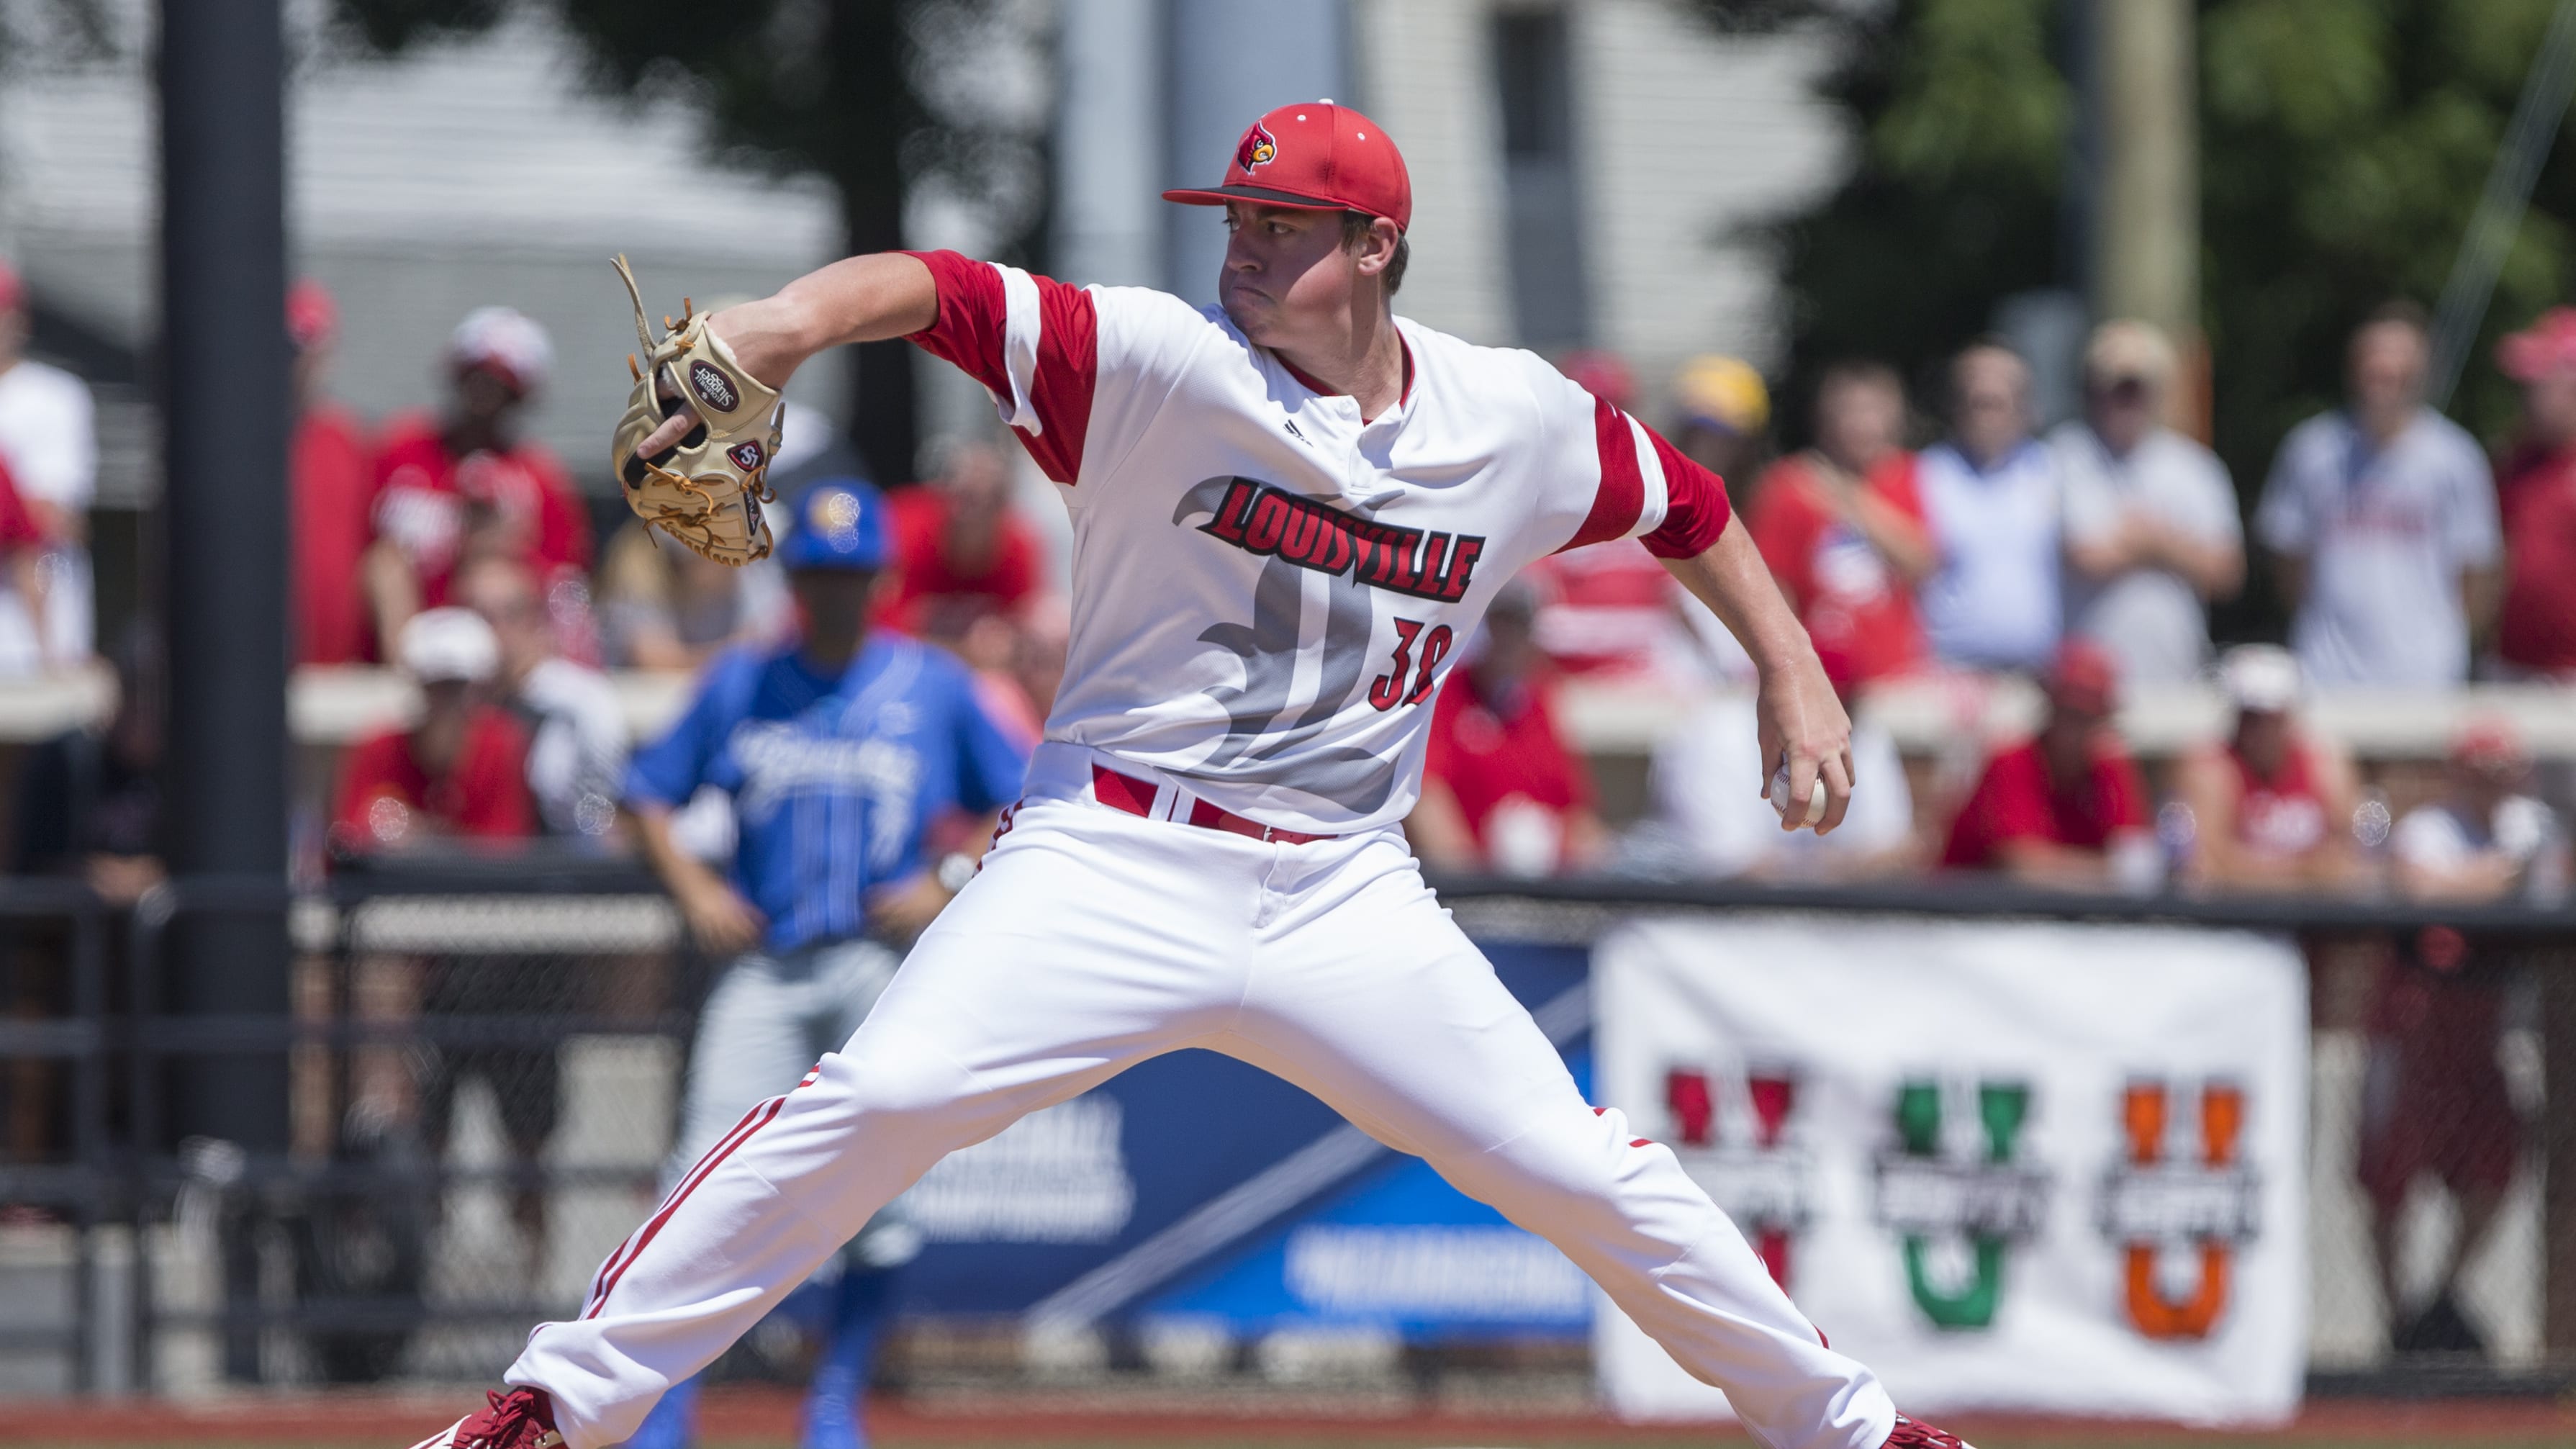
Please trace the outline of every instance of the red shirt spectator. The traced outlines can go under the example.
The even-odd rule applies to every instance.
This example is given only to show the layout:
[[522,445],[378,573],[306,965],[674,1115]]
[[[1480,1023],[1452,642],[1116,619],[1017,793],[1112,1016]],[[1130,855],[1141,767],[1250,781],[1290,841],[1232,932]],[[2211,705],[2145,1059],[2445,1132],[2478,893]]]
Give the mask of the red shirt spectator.
[[880,620],[889,626],[952,643],[961,639],[979,616],[996,613],[1015,618],[1043,591],[1044,551],[1035,533],[1012,508],[1009,464],[1003,452],[987,443],[967,442],[951,448],[935,480],[890,497],[889,516],[898,569],[894,595]]
[[[1426,748],[1423,799],[1407,822],[1412,844],[1425,863],[1453,868],[1477,866],[1517,875],[1539,875],[1589,864],[1605,845],[1606,834],[1593,809],[1593,786],[1586,765],[1555,729],[1551,684],[1533,638],[1536,590],[1516,580],[1497,595],[1472,659],[1450,671],[1437,700]],[[1419,647],[1429,651],[1445,649],[1445,636],[1436,633]]]
[[445,606],[458,563],[469,547],[521,558],[549,582],[566,573],[587,573],[592,557],[589,517],[561,461],[541,444],[522,439],[501,450],[479,450],[461,458],[451,454],[436,419],[418,413],[398,418],[387,427],[374,470],[376,485],[371,520],[376,535],[392,542],[412,565],[424,609]]
[[1973,792],[1954,820],[1941,864],[1946,868],[2001,870],[2028,885],[2094,890],[2150,884],[2133,878],[2142,851],[2154,856],[2146,793],[2137,772],[2109,728],[2118,688],[2118,665],[2102,646],[2085,638],[2064,640],[2039,680],[2050,707],[2037,736],[1992,757]]
[[2146,793],[2135,767],[2124,752],[2106,744],[2097,748],[2089,773],[2066,789],[2052,781],[2036,738],[2005,749],[1991,759],[1972,794],[1955,819],[1942,860],[1944,868],[1996,868],[2002,864],[2000,848],[2011,841],[2030,840],[2087,850],[2105,850],[2119,830],[2147,828]]
[[[1835,483],[1823,474],[1831,465],[1815,454],[1801,453],[1776,462],[1761,481],[1748,525],[1757,547],[1819,649],[1834,648],[1850,661],[1854,682],[1864,682],[1917,669],[1928,653],[1909,582],[1899,574],[1862,526],[1836,500]],[[1852,510],[1869,507],[1922,539],[1928,538],[1928,523],[1916,484],[1914,454],[1893,449],[1883,454],[1859,481]]]
[[371,661],[379,657],[361,575],[361,562],[370,538],[370,505],[375,487],[372,465],[358,420],[342,408],[327,405],[310,408],[299,418],[292,444],[291,473],[295,587],[296,661],[307,664],[347,664]]
[[928,485],[897,491],[887,500],[900,573],[885,615],[890,626],[917,633],[934,622],[930,617],[944,601],[964,599],[987,611],[1013,614],[1042,592],[1042,547],[1033,530],[1015,514],[1005,511],[996,521],[989,553],[979,559],[960,558],[947,546],[955,510],[951,500],[936,487]]
[[2499,469],[2500,516],[2507,550],[2507,572],[2499,611],[2496,648],[2499,658],[2522,669],[2548,675],[2576,675],[2576,447],[2554,449],[2535,445],[2518,449]]
[[525,733],[505,711],[483,704],[471,709],[455,759],[445,773],[434,773],[418,759],[413,732],[396,728],[363,740],[351,749],[345,761],[334,832],[346,847],[361,851],[393,849],[441,834],[479,840],[515,840],[535,834],[535,814],[525,781]]
[[1539,854],[1535,847],[1497,841],[1498,833],[1524,832],[1546,842],[1545,860],[1531,859],[1525,863],[1551,870],[1565,864],[1574,833],[1566,823],[1571,814],[1590,811],[1595,797],[1587,766],[1559,735],[1552,718],[1552,689],[1541,679],[1524,682],[1489,700],[1471,670],[1461,670],[1442,688],[1426,750],[1425,775],[1447,787],[1485,864],[1498,866],[1497,845],[1507,857],[1517,848]]
[[46,542],[44,530],[17,487],[4,462],[0,462],[0,554],[14,554]]

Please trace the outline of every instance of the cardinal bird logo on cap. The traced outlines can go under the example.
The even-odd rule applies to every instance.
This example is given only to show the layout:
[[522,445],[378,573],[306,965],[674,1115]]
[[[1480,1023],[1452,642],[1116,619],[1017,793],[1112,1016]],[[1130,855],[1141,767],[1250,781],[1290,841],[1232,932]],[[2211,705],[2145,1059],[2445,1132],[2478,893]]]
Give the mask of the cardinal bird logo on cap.
[[1248,172],[1255,167],[1270,163],[1277,156],[1277,142],[1261,123],[1255,122],[1240,139],[1235,156],[1235,166],[1240,170]]

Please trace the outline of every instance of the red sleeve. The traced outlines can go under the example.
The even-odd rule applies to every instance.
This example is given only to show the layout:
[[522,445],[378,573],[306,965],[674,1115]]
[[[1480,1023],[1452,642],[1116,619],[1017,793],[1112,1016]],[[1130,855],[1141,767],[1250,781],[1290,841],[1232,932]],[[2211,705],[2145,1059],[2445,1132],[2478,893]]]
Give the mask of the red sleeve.
[[1714,473],[1683,455],[1666,440],[1648,429],[1648,434],[1666,481],[1667,507],[1662,524],[1640,539],[1649,552],[1664,558],[1693,557],[1711,547],[1723,532],[1731,512],[1723,481]]
[[470,758],[460,763],[458,818],[452,823],[459,834],[482,839],[519,839],[535,834],[534,810],[525,776],[525,737],[518,724],[497,712],[486,712],[477,718]]
[[400,741],[399,733],[386,733],[367,738],[349,750],[344,758],[335,822],[350,841],[363,847],[376,844],[368,809],[378,797],[389,795],[408,802],[408,795],[392,766]]
[[2117,831],[2149,828],[2151,821],[2146,808],[2147,792],[2134,763],[2124,753],[2105,756],[2097,765],[2097,774],[2104,792],[2103,824],[2105,837]]
[[1035,329],[1035,357],[1025,362],[1021,388],[1015,389],[1008,349],[1009,303],[1003,275],[995,266],[950,251],[908,252],[930,269],[938,297],[938,321],[907,339],[969,373],[1007,408],[1019,394],[1027,398],[1033,419],[1015,420],[1014,432],[1049,479],[1070,486],[1078,478],[1097,374],[1096,308],[1088,291],[1032,274],[1038,313],[1022,325]]
[[4,465],[0,465],[0,552],[13,552],[19,549],[44,542],[44,534]]
[[1906,515],[1918,524],[1928,525],[1928,514],[1922,501],[1917,478],[1916,455],[1910,452],[1897,452],[1871,470],[1871,483],[1885,503]]
[[534,451],[527,461],[544,486],[538,550],[546,570],[588,573],[593,562],[593,543],[590,516],[561,461],[550,453]]
[[1784,460],[1767,471],[1745,522],[1760,555],[1796,608],[1812,591],[1814,511],[1800,489],[1802,474],[1794,461]]
[[1592,505],[1582,525],[1560,551],[1626,537],[1638,527],[1647,503],[1646,473],[1635,438],[1641,430],[1650,442],[1657,471],[1662,477],[1666,506],[1660,525],[1640,539],[1650,553],[1667,558],[1694,556],[1715,542],[1730,517],[1723,481],[1685,456],[1650,429],[1644,429],[1607,402],[1595,399],[1594,427],[1601,479]]
[[1584,755],[1568,746],[1562,733],[1557,726],[1557,694],[1552,686],[1542,691],[1540,706],[1544,736],[1555,757],[1555,769],[1560,778],[1566,809],[1590,809],[1596,799],[1595,786]]
[[2023,768],[2022,750],[2008,750],[1993,757],[1953,824],[1942,862],[1947,867],[1982,868],[1992,866],[1995,847],[2004,842],[2021,839],[2056,840],[2053,815],[2031,771]]

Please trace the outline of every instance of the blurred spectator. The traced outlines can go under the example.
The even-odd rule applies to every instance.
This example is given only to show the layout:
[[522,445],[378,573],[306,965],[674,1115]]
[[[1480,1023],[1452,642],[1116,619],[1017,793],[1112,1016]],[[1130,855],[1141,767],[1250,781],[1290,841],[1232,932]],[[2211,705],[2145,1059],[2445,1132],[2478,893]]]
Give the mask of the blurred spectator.
[[295,421],[290,460],[295,585],[292,624],[296,634],[295,661],[304,664],[355,664],[380,658],[362,577],[363,560],[370,538],[369,510],[374,482],[371,459],[359,420],[325,393],[322,381],[336,344],[339,318],[335,300],[320,283],[309,278],[294,283],[287,296],[286,326],[294,352],[291,380]]
[[1751,484],[1770,418],[1770,396],[1759,372],[1739,358],[1705,353],[1686,362],[1674,380],[1673,390],[1678,419],[1669,439],[1678,450],[1739,488]]
[[87,385],[72,374],[24,355],[32,331],[26,290],[17,272],[0,262],[0,460],[43,541],[43,552],[33,571],[15,569],[0,585],[0,676],[29,674],[45,667],[78,664],[93,650],[94,610],[87,513],[94,497],[97,453],[93,400]]
[[[1696,690],[1709,676],[1709,649],[1734,650],[1722,628],[1700,629],[1705,612],[1697,608],[1662,565],[1631,539],[1576,548],[1538,561],[1526,574],[1542,591],[1535,636],[1550,662],[1564,673],[1650,680],[1674,691]],[[1768,394],[1758,373],[1738,359],[1708,354],[1689,360],[1674,381],[1677,418],[1669,434],[1677,447],[1727,479],[1736,510],[1745,510],[1769,412]],[[1633,374],[1615,354],[1586,349],[1568,354],[1560,363],[1566,375],[1603,402],[1633,413],[1636,401]]]
[[[1485,869],[1509,875],[1532,876],[1590,867],[1603,859],[1609,837],[1594,808],[1588,767],[1559,734],[1552,716],[1553,688],[1534,636],[1537,590],[1517,579],[1499,591],[1468,656],[1440,689],[1426,755],[1421,799],[1405,823],[1408,837],[1424,864],[1448,870]],[[1415,641],[1420,650],[1440,648],[1432,639]]]
[[2038,735],[1994,754],[1953,824],[1942,860],[1944,868],[1997,870],[2025,884],[2078,890],[2139,889],[2153,885],[2158,855],[2144,784],[2110,727],[2117,691],[2117,665],[2108,654],[2092,642],[2075,638],[2062,645],[2040,678],[2049,709]]
[[[2357,1175],[2371,1202],[2376,1259],[2395,1348],[2402,1352],[2480,1352],[2484,1345],[2457,1305],[2458,1280],[2497,1218],[2522,1151],[2524,1125],[2497,1059],[2506,983],[2461,932],[2437,925],[2414,933],[2400,954],[2385,963],[2368,1014],[2369,1043]],[[2463,729],[2452,745],[2443,799],[2407,813],[2389,838],[2397,886],[2411,900],[2467,906],[2512,901],[2547,905],[2563,897],[2568,879],[2567,843],[2559,822],[2544,804],[2520,792],[2531,763],[2517,730],[2502,720],[2476,720]],[[2430,1173],[2449,1191],[2459,1215],[2428,1301],[2411,1307],[2402,1295],[2399,1271],[2407,1199],[2415,1182]]]
[[[118,692],[115,713],[104,726],[85,724],[33,746],[20,768],[15,789],[12,874],[80,879],[113,908],[130,908],[167,874],[159,857],[162,667],[156,636],[139,627],[128,631],[116,654]],[[69,1063],[23,1055],[0,1065],[0,1160],[42,1161],[68,1141]],[[0,1011],[22,1021],[65,1016],[74,1008],[72,942],[30,921],[21,925],[8,944]],[[21,1205],[0,1209],[0,1222],[17,1220],[30,1211]]]
[[2409,812],[2397,825],[2390,840],[2400,892],[2417,901],[2476,903],[2513,900],[2549,905],[2564,895],[2568,880],[2567,842],[2553,811],[2521,790],[2529,778],[2532,760],[2517,728],[2501,718],[2483,718],[2464,727],[2451,746],[2444,799]]
[[2495,493],[2485,458],[2466,432],[2422,403],[2429,344],[2421,309],[2398,303],[2377,312],[2353,334],[2348,353],[2350,406],[2298,424],[2280,446],[2256,516],[2257,535],[2271,553],[2283,596],[2296,609],[2291,640],[2311,682],[2323,686],[2440,687],[2465,679],[2473,630],[2482,627],[2492,599],[2499,546]]
[[469,562],[456,583],[460,600],[489,623],[498,643],[497,695],[527,733],[526,779],[544,834],[593,843],[610,835],[617,822],[616,802],[624,783],[629,743],[624,711],[612,682],[601,672],[562,657],[534,574],[521,561],[495,556]]
[[20,607],[27,613],[34,635],[43,637],[48,602],[45,567],[50,551],[48,535],[9,473],[4,460],[0,462],[0,589],[13,590]]
[[1853,720],[1850,746],[1856,782],[1847,815],[1833,834],[1821,836],[1810,830],[1786,831],[1767,797],[1771,770],[1760,754],[1754,696],[1740,689],[1714,697],[1659,743],[1649,767],[1649,819],[1633,839],[1645,868],[1670,867],[1687,874],[1846,882],[1907,871],[1919,862],[1912,792],[1894,737],[1871,715],[1856,708],[1857,666],[1849,655],[1820,645],[1819,656]]
[[610,540],[600,574],[600,611],[607,659],[613,667],[694,672],[723,650],[738,645],[763,645],[779,639],[792,625],[793,604],[782,573],[771,559],[737,569],[705,559],[640,521],[627,522]]
[[1915,670],[1927,654],[1913,594],[1938,563],[1917,488],[1915,457],[1901,446],[1905,412],[1903,386],[1893,370],[1877,363],[1838,363],[1826,369],[1818,384],[1814,416],[1815,446],[1772,465],[1757,489],[1747,524],[1766,561],[1817,647],[1846,661],[1856,683]]
[[2496,630],[2495,654],[2509,674],[2576,680],[2576,308],[2553,308],[2526,330],[2505,338],[2497,354],[2503,371],[2522,385],[2523,412],[2517,444],[2498,471],[2498,497],[2507,566]]
[[1043,550],[1032,528],[1013,511],[1010,464],[1000,448],[981,440],[952,440],[941,449],[937,474],[927,485],[897,491],[888,502],[898,565],[897,577],[881,623],[918,636],[954,644],[977,619],[989,614],[1014,617],[1043,590]]
[[124,637],[115,657],[118,691],[115,711],[103,729],[84,725],[42,742],[30,751],[19,776],[15,806],[16,875],[78,876],[112,905],[130,906],[166,875],[158,854],[160,819],[159,773],[163,750],[162,694],[163,664],[157,635],[138,626]]
[[423,703],[417,724],[378,733],[351,747],[344,760],[333,834],[339,849],[359,854],[413,850],[452,840],[492,842],[523,839],[533,834],[537,824],[526,778],[526,736],[513,718],[481,697],[500,667],[500,644],[489,624],[468,608],[442,607],[413,615],[397,638],[397,661],[419,687]]
[[488,554],[519,559],[535,569],[552,602],[558,585],[582,586],[592,553],[589,516],[560,460],[541,444],[520,436],[519,423],[530,400],[545,385],[552,347],[543,327],[513,309],[488,305],[469,314],[451,336],[446,357],[450,394],[443,415],[400,417],[387,426],[375,465],[374,542],[367,555],[364,576],[381,639],[397,638],[413,613],[451,603],[452,582],[464,562]]
[[2203,888],[2244,891],[2335,890],[2355,884],[2359,864],[2348,828],[2359,796],[2352,762],[2336,742],[2301,729],[2293,713],[2301,691],[2299,665],[2287,650],[2271,645],[2243,645],[2229,650],[2220,663],[2219,679],[2236,713],[2230,738],[2197,751],[2181,764],[2180,792],[2194,827],[2186,879]]
[[2049,659],[2060,628],[2060,487],[2052,453],[2030,437],[2029,370],[2021,357],[2000,342],[1979,341],[1961,352],[1951,365],[1951,437],[1921,454],[1918,477],[1940,563],[1920,594],[1921,613],[1935,654],[1944,662],[1972,669],[2036,669]]
[[2095,330],[2084,357],[2084,417],[2061,424],[2049,437],[2063,487],[2068,631],[2100,643],[2113,654],[2129,684],[2176,684],[2194,679],[2210,654],[2205,603],[2235,595],[2244,573],[2242,529],[2232,482],[2214,453],[2163,423],[2178,361],[2163,332],[2144,322],[2119,319]]

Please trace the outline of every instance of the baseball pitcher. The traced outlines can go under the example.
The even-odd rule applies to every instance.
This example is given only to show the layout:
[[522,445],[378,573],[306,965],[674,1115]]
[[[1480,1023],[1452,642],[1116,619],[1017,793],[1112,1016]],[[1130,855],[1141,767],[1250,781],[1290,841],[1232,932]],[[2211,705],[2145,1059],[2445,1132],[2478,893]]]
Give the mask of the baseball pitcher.
[[659,1393],[708,1362],[872,1214],[942,1157],[1159,1053],[1204,1046],[1280,1074],[1561,1249],[1693,1375],[1723,1388],[1753,1434],[1772,1449],[1906,1449],[1958,1441],[1899,1413],[1869,1370],[1828,1346],[1668,1149],[1584,1101],[1558,1054],[1425,886],[1398,825],[1415,799],[1434,695],[1498,587],[1535,559],[1582,544],[1638,537],[1736,634],[1759,667],[1762,758],[1784,763],[1783,826],[1839,824],[1852,787],[1845,714],[1715,476],[1530,353],[1473,346],[1393,315],[1409,255],[1410,183],[1396,146],[1366,115],[1321,100],[1274,109],[1245,131],[1222,183],[1166,199],[1224,208],[1231,237],[1212,309],[1146,289],[1076,287],[949,253],[863,255],[822,268],[769,299],[689,319],[650,350],[617,456],[640,510],[733,550],[774,390],[825,347],[902,336],[976,377],[1070,509],[1074,533],[1069,666],[1025,785],[980,873],[927,931],[848,1046],[737,1122],[606,1264],[578,1318],[539,1326],[488,1406],[429,1439],[427,1446],[609,1446],[628,1437]]

